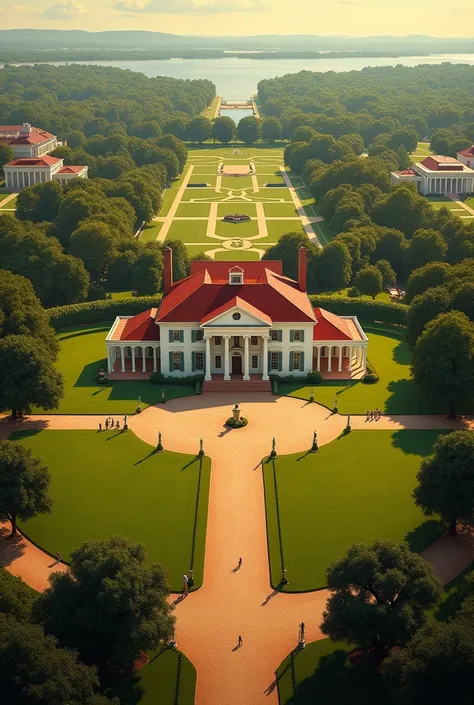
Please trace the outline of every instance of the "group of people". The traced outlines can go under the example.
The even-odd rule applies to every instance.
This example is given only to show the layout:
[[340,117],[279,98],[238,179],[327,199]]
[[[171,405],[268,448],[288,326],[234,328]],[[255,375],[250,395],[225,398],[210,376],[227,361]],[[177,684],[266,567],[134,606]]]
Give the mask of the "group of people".
[[380,408],[378,408],[374,410],[367,410],[366,415],[366,421],[371,421],[373,420],[378,421],[380,418],[382,413]]
[[[105,430],[111,429],[119,429],[120,427],[120,421],[117,419],[114,423],[114,419],[110,417],[107,417],[104,424]],[[99,422],[98,428],[99,432],[103,430],[103,426],[102,422]]]

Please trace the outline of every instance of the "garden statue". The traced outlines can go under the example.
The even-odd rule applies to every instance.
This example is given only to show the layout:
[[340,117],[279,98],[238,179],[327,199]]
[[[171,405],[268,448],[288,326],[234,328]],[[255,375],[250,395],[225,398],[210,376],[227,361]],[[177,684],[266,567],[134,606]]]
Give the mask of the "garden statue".
[[123,424],[123,430],[126,431],[128,430],[128,418],[127,414],[124,415]]
[[200,446],[199,450],[198,457],[202,457],[205,455],[203,445],[203,440],[201,437],[200,442]]
[[270,454],[270,458],[274,460],[277,456],[276,445],[276,441],[275,437],[273,437],[272,442],[272,449]]
[[319,449],[317,438],[317,433],[318,432],[314,431],[313,436],[313,440],[310,453],[311,452],[317,452]]
[[334,402],[333,413],[338,413],[338,401],[337,397],[336,397]]
[[139,395],[138,400],[138,405],[137,409],[140,413],[141,411],[141,398]]
[[238,403],[236,403],[234,407],[232,412],[233,416],[233,419],[236,423],[239,422],[241,413],[241,410]]
[[158,441],[156,449],[157,452],[161,452],[164,450],[162,442],[162,436],[161,431],[159,431],[158,436]]
[[164,390],[162,390],[161,395],[161,403],[166,403],[166,400]]
[[352,415],[348,414],[347,421],[346,431],[349,432],[351,431],[351,416]]
[[312,387],[311,390],[310,399],[310,403],[314,403],[315,399],[314,391],[314,387]]
[[173,649],[177,649],[176,633],[174,629],[172,635],[168,644],[169,648]]
[[281,581],[282,585],[287,585],[289,582],[287,578],[287,569],[283,568],[282,571],[282,577]]
[[299,626],[298,637],[298,647],[301,648],[305,648],[306,644],[305,639],[305,626],[304,622],[301,622]]

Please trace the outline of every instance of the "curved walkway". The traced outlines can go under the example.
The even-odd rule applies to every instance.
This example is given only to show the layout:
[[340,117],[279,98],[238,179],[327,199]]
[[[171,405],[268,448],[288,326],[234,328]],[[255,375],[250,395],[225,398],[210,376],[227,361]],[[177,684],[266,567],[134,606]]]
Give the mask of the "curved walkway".
[[[346,426],[347,417],[331,414],[326,408],[289,397],[276,397],[263,393],[239,397],[239,403],[250,422],[248,427],[230,432],[223,426],[236,395],[208,394],[173,400],[164,406],[149,407],[140,415],[129,418],[130,429],[145,442],[155,445],[158,431],[162,432],[164,446],[170,450],[189,453],[197,452],[199,438],[203,437],[205,451],[212,459],[204,586],[187,597],[176,599],[178,645],[198,669],[196,705],[277,705],[278,695],[273,673],[283,659],[297,644],[298,623],[305,621],[308,642],[322,637],[319,626],[327,597],[327,590],[298,594],[279,594],[270,588],[261,458],[269,453],[274,435],[280,455],[300,451],[310,446],[313,430],[318,430],[318,443],[323,444],[336,438]],[[456,539],[456,552],[449,537],[443,538],[424,553],[444,582],[465,568],[474,557],[474,548],[470,534]],[[0,557],[8,569],[39,589],[46,587],[52,559],[23,539],[21,551],[4,552]],[[366,422],[364,417],[352,416],[352,428],[388,429],[413,428],[455,429],[472,426],[472,420],[447,421],[444,417],[428,416],[383,417],[377,422]],[[16,423],[4,420],[0,424],[0,435],[6,437],[14,430],[33,428],[73,429],[96,428],[103,416],[43,416]],[[238,635],[243,637],[243,647],[236,649]],[[236,570],[239,557],[243,559],[241,568]]]

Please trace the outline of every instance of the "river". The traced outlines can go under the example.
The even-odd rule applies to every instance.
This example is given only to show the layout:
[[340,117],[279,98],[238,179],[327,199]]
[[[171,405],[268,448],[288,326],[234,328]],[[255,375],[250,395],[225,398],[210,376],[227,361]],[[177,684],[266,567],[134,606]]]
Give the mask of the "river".
[[185,59],[130,61],[85,61],[80,63],[111,66],[142,73],[150,77],[161,75],[182,79],[194,79],[203,78],[211,80],[216,86],[218,95],[222,95],[227,100],[245,100],[256,93],[258,81],[304,70],[324,72],[329,71],[337,72],[359,70],[369,66],[387,66],[401,64],[408,66],[414,66],[420,64],[435,64],[445,62],[474,64],[474,54],[440,54],[427,57],[380,58],[366,58],[290,59],[271,59],[259,60],[234,58],[214,59]]

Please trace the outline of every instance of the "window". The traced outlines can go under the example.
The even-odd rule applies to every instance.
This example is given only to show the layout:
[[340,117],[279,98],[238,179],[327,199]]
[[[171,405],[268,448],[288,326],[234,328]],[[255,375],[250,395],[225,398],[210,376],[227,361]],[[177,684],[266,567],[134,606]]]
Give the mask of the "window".
[[172,333],[172,338],[173,342],[180,342],[181,340],[181,334],[180,330],[173,330]]
[[270,337],[272,341],[281,341],[281,331],[275,330],[271,330],[270,333]]
[[290,330],[290,343],[295,342],[304,342],[304,330]]
[[241,318],[241,314],[239,312],[235,312],[232,317],[233,317],[234,320],[240,320]]
[[273,351],[270,355],[270,369],[273,370],[279,370],[279,353]]
[[222,369],[222,356],[220,355],[216,355],[215,358],[215,368],[218,369]]
[[251,358],[251,368],[253,369],[257,369],[258,367],[258,356],[256,355],[252,355]]
[[232,272],[231,274],[230,272],[229,283],[232,285],[242,285],[243,283],[243,272]]
[[251,336],[250,341],[251,345],[253,346],[257,346],[258,344],[258,336]]
[[233,341],[234,341],[233,343],[234,347],[239,347],[240,339],[240,337],[238,336],[234,336]]
[[204,337],[204,331],[201,329],[193,331],[193,335],[192,337],[195,343],[196,342],[203,341]]
[[196,370],[204,370],[204,353],[202,352],[196,352],[195,361]]
[[216,346],[220,346],[222,344],[222,340],[221,336],[215,336],[214,341]]
[[293,341],[297,342],[301,341],[301,332],[300,330],[296,330],[294,331],[293,332]]
[[295,351],[293,354],[293,370],[300,370],[301,354],[300,352]]
[[177,352],[173,352],[173,370],[177,371],[181,371],[181,353]]

